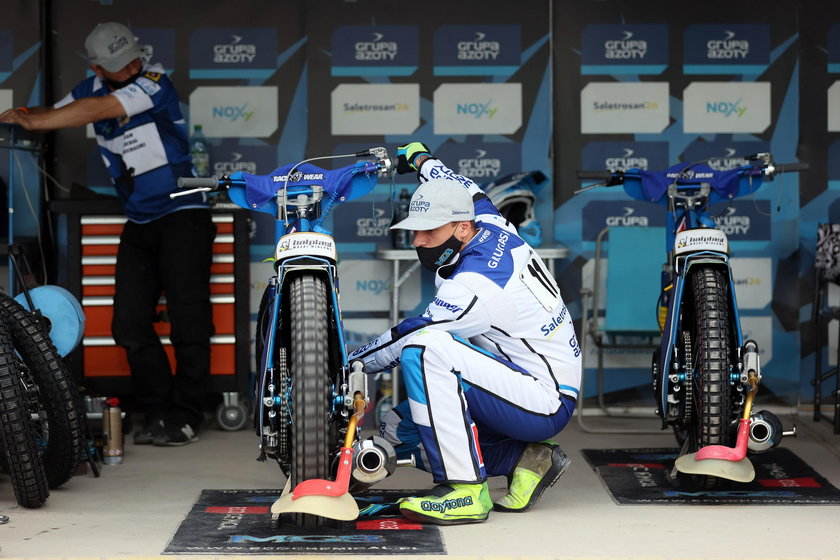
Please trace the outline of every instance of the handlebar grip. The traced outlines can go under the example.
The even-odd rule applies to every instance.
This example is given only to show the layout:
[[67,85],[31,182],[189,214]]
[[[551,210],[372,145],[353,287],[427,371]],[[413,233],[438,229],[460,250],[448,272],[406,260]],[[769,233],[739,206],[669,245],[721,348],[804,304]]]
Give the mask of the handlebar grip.
[[776,164],[776,173],[782,173],[793,172],[806,171],[810,169],[809,164],[805,163],[790,163],[788,164]]
[[589,180],[608,181],[612,178],[613,174],[609,172],[605,171],[593,171],[579,170],[577,173],[577,178],[585,180]]
[[177,179],[177,186],[180,188],[216,188],[219,183],[218,179],[215,177],[181,177]]

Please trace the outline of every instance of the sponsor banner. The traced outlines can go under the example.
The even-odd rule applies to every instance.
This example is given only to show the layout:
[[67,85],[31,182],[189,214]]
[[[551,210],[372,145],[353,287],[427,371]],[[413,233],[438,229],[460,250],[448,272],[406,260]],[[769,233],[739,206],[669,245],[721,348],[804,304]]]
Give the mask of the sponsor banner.
[[738,306],[739,310],[754,309],[763,309],[769,305],[772,299],[772,258],[731,258],[730,263]]
[[687,28],[684,34],[684,62],[683,73],[688,74],[761,74],[768,68],[770,61],[770,26],[766,24],[697,24]]
[[14,58],[13,47],[13,31],[0,30],[0,83],[6,80],[11,74],[13,70],[13,62]]
[[434,37],[434,75],[443,76],[486,75],[512,75],[521,65],[521,30],[519,25],[442,25],[436,31]]
[[650,74],[661,74],[668,65],[668,24],[635,24],[629,25],[607,24],[593,24],[587,26],[581,33],[581,73],[585,75]]
[[265,144],[246,145],[235,139],[223,139],[220,144],[210,147],[212,174],[218,176],[239,171],[255,174],[267,174],[277,167],[277,154],[276,147]]
[[770,151],[770,146],[768,142],[756,141],[724,141],[716,140],[711,142],[704,139],[697,139],[685,149],[680,159],[687,163],[702,162],[715,170],[727,170],[742,166],[748,163],[744,157],[751,155]]
[[331,95],[331,130],[333,135],[352,135],[356,136],[394,134],[411,134],[419,127],[419,84],[414,84],[341,84],[334,89]]
[[[660,207],[643,201],[631,200],[596,200],[587,203],[582,210],[582,241],[594,241],[599,233],[605,228],[609,227],[652,226],[665,227],[665,214]],[[665,239],[663,238],[662,248],[664,258],[665,244]]]
[[189,122],[194,125],[201,124],[206,137],[268,137],[276,131],[278,124],[278,91],[276,86],[237,86],[233,87],[215,86],[202,86],[195,89],[189,96]]
[[0,113],[11,108],[14,106],[13,99],[13,90],[9,89],[0,89]]
[[686,230],[677,232],[674,243],[674,250],[676,255],[686,254],[695,252],[708,251],[722,252],[728,254],[728,241],[726,235],[720,230],[709,228]]
[[276,71],[277,43],[277,30],[273,28],[199,28],[191,34],[189,59],[190,63],[189,77],[193,79],[266,79]]
[[366,26],[339,26],[333,33],[331,39],[331,76],[409,76],[417,70],[419,55],[419,34],[418,27],[414,25]]
[[828,32],[827,45],[828,52],[827,57],[828,73],[840,73],[840,23],[836,23],[831,26]]
[[[342,259],[338,266],[341,283],[342,310],[346,312],[357,311],[379,311],[386,312],[390,311],[390,295],[391,283],[392,263],[384,260],[354,260]],[[400,287],[400,310],[405,311],[413,310],[420,304],[421,288],[421,274],[416,273],[408,276]]]
[[669,95],[667,82],[624,83],[600,83],[594,82],[586,85],[581,93],[581,132],[594,134],[627,133],[660,133],[669,125]]
[[769,241],[771,237],[771,204],[769,200],[738,200],[713,205],[710,212],[718,228],[726,234],[730,242],[739,241]]
[[771,125],[771,84],[767,82],[693,82],[683,91],[684,133],[761,133]]
[[304,256],[313,256],[328,259],[335,261],[337,257],[337,253],[335,241],[331,236],[319,233],[309,232],[295,232],[281,237],[278,242],[275,251],[275,261],[279,261],[295,257]]
[[390,244],[391,234],[389,229],[392,219],[392,214],[389,202],[380,202],[376,204],[368,202],[349,202],[342,204],[341,209],[333,215],[333,221],[334,237],[344,243],[377,243],[386,245]]
[[634,168],[646,170],[658,170],[667,168],[669,159],[669,146],[667,142],[589,142],[583,148],[581,154],[581,169],[593,171],[607,170],[614,171]]
[[175,47],[175,32],[174,28],[156,28],[138,27],[132,29],[138,41],[144,48],[144,54],[143,58],[144,62],[160,63],[170,75],[175,71],[175,62],[176,58]]
[[435,155],[443,161],[457,173],[471,179],[480,185],[500,178],[506,175],[522,171],[521,145],[517,143],[485,143],[475,142],[463,143],[447,142],[435,150]]
[[451,83],[441,85],[434,93],[434,134],[512,134],[518,131],[522,124],[522,89],[520,83],[480,83]]
[[827,92],[827,101],[828,105],[827,110],[827,130],[830,132],[840,132],[840,80],[833,83],[829,88]]

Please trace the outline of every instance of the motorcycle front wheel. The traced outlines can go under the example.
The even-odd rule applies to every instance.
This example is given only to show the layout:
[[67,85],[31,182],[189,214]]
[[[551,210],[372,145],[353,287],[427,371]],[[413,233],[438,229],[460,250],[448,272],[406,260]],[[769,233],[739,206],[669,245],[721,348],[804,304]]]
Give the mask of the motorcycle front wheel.
[[[290,476],[293,488],[303,480],[329,478],[330,454],[329,427],[331,383],[329,372],[329,332],[327,291],[324,279],[314,274],[303,274],[293,279],[289,287],[289,323],[291,336],[289,342],[289,360],[292,384],[292,460]],[[324,518],[306,514],[295,514],[294,523],[306,527],[316,527],[324,524]]]
[[[690,422],[686,429],[688,453],[692,453],[703,447],[710,445],[731,446],[730,427],[732,415],[730,372],[733,361],[729,324],[729,293],[726,278],[721,270],[709,267],[694,267],[689,272],[693,298],[693,331],[692,335],[694,372],[693,377],[693,396],[691,406]],[[708,489],[716,487],[721,479],[711,476],[699,476],[696,481],[698,486]]]

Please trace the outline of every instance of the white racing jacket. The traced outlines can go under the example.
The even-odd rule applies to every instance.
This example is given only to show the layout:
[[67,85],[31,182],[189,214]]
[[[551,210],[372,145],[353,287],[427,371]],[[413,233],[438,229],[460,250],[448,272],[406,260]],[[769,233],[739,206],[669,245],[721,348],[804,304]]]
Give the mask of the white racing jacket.
[[455,173],[436,159],[428,159],[420,169],[421,182],[439,178],[451,179],[454,188],[466,188],[473,195],[478,233],[458,255],[455,261],[441,268],[436,275],[436,294],[422,315],[406,319],[369,343],[351,352],[349,360],[362,359],[369,374],[399,365],[401,351],[415,332],[424,329],[444,330],[465,339],[526,371],[552,391],[558,391],[573,399],[577,398],[581,375],[581,353],[570,315],[563,301],[556,283],[535,251],[518,236],[515,227],[502,217],[480,188],[471,180]]

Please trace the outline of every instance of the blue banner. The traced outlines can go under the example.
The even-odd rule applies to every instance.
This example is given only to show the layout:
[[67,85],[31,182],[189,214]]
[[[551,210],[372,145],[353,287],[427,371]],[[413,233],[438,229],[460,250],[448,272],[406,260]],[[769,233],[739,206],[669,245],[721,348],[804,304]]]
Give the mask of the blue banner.
[[441,25],[434,34],[434,76],[475,75],[495,75],[506,76],[515,72],[521,64],[521,42],[519,25]]
[[669,167],[669,147],[667,142],[634,142],[600,141],[587,143],[581,151],[581,169],[593,171],[609,170],[613,171],[634,168],[649,170],[661,170]]
[[189,78],[194,79],[266,79],[276,71],[277,30],[273,28],[200,28],[193,32],[190,38],[190,63]]
[[391,25],[389,26],[339,26],[333,33],[331,39],[332,69],[331,76],[410,76],[418,69],[419,34],[418,27],[413,25]]
[[437,156],[456,172],[469,178],[479,184],[493,181],[505,175],[522,171],[521,154],[521,145],[517,143],[489,143],[475,142],[463,143],[447,142],[434,152]]
[[664,24],[639,24],[629,25],[607,24],[594,24],[586,26],[581,35],[581,74],[587,75],[648,74],[661,74],[668,65],[668,26]]
[[688,74],[761,74],[767,69],[770,62],[770,26],[766,24],[696,24],[688,27],[684,34],[684,62],[683,73]]

